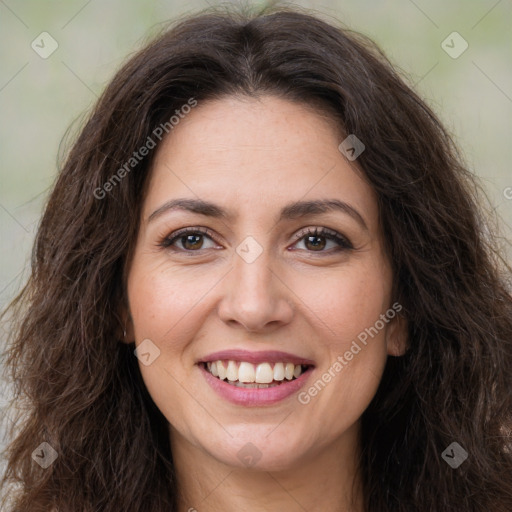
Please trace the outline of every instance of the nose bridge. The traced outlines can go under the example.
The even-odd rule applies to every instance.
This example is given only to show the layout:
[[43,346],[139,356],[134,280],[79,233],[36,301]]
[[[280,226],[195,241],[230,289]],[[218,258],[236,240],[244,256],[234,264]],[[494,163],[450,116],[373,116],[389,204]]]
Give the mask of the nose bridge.
[[233,259],[233,268],[224,294],[219,312],[225,322],[234,321],[245,326],[249,330],[258,330],[270,323],[285,323],[289,321],[292,313],[290,304],[286,296],[286,291],[275,274],[275,266],[272,260],[272,251],[257,242],[251,237],[247,237],[236,249]]
[[234,262],[232,290],[236,296],[238,300],[242,302],[248,310],[253,309],[261,309],[262,305],[272,302],[275,290],[274,283],[275,278],[272,271],[271,253],[268,248],[264,248],[256,242],[252,239],[245,240],[237,248],[234,257]]

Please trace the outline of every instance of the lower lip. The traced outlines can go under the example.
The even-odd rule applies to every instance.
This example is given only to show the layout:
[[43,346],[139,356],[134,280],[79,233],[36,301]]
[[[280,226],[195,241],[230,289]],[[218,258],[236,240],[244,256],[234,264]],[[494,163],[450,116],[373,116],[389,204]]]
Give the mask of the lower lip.
[[223,398],[237,405],[250,406],[258,406],[271,405],[287,398],[297,392],[302,388],[312,372],[313,367],[308,367],[308,369],[297,378],[291,381],[283,381],[282,384],[267,388],[241,388],[230,384],[215,377],[201,365],[199,366],[207,382],[213,389],[217,393]]

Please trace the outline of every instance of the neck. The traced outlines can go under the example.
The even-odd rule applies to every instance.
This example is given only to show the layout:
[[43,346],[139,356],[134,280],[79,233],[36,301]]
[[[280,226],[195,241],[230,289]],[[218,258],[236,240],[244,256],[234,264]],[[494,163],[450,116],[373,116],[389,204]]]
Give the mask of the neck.
[[280,512],[284,510],[291,512],[303,512],[307,510],[321,510],[325,512],[360,512],[364,510],[360,475],[357,468],[357,461],[359,453],[358,432],[358,423],[353,428],[353,432],[348,431],[337,442],[327,446],[313,455],[307,454],[291,468],[278,471],[265,471],[257,467],[243,468],[227,465],[186,441],[178,432],[171,428],[171,443],[178,485],[180,492],[178,512],[210,512],[253,511]]

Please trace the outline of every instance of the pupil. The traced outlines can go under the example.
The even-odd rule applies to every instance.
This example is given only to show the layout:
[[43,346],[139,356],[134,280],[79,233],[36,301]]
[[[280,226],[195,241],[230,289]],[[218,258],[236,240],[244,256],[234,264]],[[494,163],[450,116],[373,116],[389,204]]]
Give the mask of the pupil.
[[317,242],[313,243],[313,247],[320,248],[324,248],[325,246],[325,239],[323,243],[318,243],[319,238],[320,239],[324,237],[314,236],[309,236],[307,239],[309,243],[312,239],[313,239],[317,241]]
[[[189,241],[192,245],[192,248],[197,248],[198,246],[197,242],[201,237],[201,235],[188,235],[185,237],[185,242],[184,244],[186,248],[189,244]],[[196,239],[195,244],[192,240],[192,239]],[[199,248],[200,246],[202,244],[199,244]]]

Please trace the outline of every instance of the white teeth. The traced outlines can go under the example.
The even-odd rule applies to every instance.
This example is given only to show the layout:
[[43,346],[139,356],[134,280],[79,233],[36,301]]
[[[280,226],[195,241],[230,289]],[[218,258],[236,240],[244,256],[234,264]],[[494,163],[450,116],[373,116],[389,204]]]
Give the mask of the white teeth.
[[237,366],[235,362],[230,360],[227,367],[226,376],[229,381],[234,381],[238,380],[238,370]]
[[[222,380],[226,379],[231,383],[244,384],[238,387],[271,387],[265,385],[280,385],[276,383],[285,380],[289,381],[300,376],[303,372],[303,365],[295,365],[291,363],[278,362],[273,364],[272,363],[264,362],[257,365],[243,361],[239,362],[232,360],[226,361],[218,360],[216,361],[207,362],[205,366],[212,375]],[[276,384],[272,384],[275,380]]]
[[268,363],[262,363],[257,366],[256,371],[255,378],[255,382],[263,384],[266,383],[272,383],[274,375],[271,365]]
[[292,380],[292,379],[294,375],[294,365],[291,363],[287,363],[285,367],[285,378],[288,380]]
[[274,369],[274,380],[279,381],[280,381],[284,380],[285,374],[284,368],[284,364],[280,362],[279,362],[275,364]]
[[226,377],[226,370],[222,361],[217,361],[217,365],[218,377],[220,380],[224,380]]
[[254,367],[251,363],[245,362],[241,362],[238,369],[238,381],[244,383],[251,383],[255,382],[255,371]]

